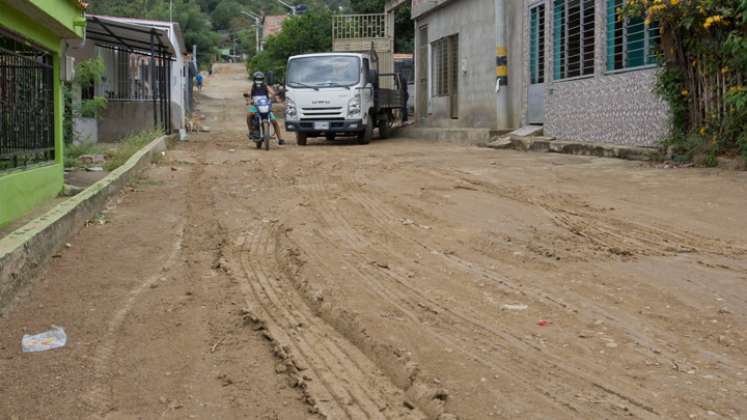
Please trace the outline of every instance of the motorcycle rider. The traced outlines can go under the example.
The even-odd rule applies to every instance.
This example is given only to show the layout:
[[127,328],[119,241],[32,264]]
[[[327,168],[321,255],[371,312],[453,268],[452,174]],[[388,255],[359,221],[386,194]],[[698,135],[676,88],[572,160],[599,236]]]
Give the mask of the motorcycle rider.
[[[252,87],[250,93],[244,95],[247,99],[248,110],[247,115],[247,125],[250,133],[252,133],[254,129],[253,125],[255,116],[257,110],[253,103],[251,103],[254,97],[260,96],[264,96],[271,100],[277,97],[273,89],[265,83],[265,77],[264,73],[258,71],[253,74],[252,82]],[[284,146],[285,142],[281,137],[280,125],[273,112],[270,112],[269,116],[274,128],[279,144]]]

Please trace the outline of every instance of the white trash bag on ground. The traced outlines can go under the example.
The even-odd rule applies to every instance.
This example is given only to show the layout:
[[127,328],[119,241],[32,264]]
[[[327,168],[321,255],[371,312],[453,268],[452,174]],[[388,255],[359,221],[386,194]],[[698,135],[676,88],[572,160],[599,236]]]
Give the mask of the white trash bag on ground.
[[40,352],[54,349],[66,346],[67,337],[63,328],[52,325],[52,329],[36,335],[24,335],[22,339],[22,350],[24,353],[33,352]]

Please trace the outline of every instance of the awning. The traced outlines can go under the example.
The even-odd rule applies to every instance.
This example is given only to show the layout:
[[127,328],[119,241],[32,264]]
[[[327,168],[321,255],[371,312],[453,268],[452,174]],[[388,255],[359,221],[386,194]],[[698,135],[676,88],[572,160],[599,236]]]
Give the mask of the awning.
[[169,39],[167,31],[151,27],[123,22],[102,16],[92,15],[86,15],[86,37],[99,46],[128,50],[131,52],[141,54],[173,57],[175,53],[174,48]]

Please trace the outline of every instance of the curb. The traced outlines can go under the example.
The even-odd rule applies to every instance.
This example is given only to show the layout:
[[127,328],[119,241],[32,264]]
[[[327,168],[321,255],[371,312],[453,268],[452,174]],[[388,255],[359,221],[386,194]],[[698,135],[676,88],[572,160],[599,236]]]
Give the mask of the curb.
[[63,244],[70,235],[78,231],[82,225],[103,208],[107,200],[127,183],[133,175],[151,162],[154,154],[165,151],[167,136],[161,136],[138,151],[121,166],[99,181],[53,208],[45,214],[31,221],[0,240],[0,312],[10,303],[19,289],[30,283],[45,263]]
[[511,149],[521,151],[546,152],[579,155],[602,157],[644,161],[654,161],[661,160],[663,156],[659,149],[651,147],[617,145],[611,144],[595,143],[555,140],[541,137],[529,138],[521,138],[512,136],[509,140],[498,140],[487,144],[485,147],[496,149]]
[[445,142],[454,144],[469,145],[486,145],[498,135],[503,134],[504,132],[487,129],[465,128],[437,128],[427,127],[407,126],[409,127],[397,128],[393,135],[404,138]]

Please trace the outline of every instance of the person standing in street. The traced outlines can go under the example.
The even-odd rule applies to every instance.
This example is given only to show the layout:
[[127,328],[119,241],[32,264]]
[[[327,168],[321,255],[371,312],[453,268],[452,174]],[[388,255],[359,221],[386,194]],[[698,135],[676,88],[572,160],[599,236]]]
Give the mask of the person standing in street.
[[198,91],[201,91],[203,84],[203,77],[201,73],[198,73],[196,76],[196,83]]

